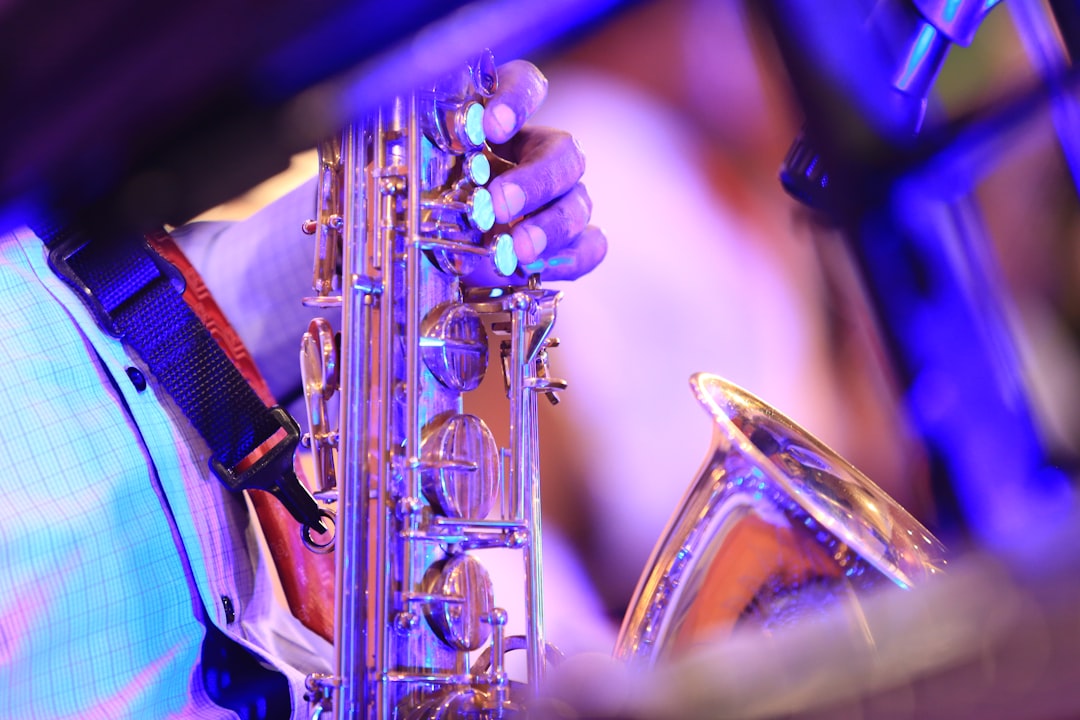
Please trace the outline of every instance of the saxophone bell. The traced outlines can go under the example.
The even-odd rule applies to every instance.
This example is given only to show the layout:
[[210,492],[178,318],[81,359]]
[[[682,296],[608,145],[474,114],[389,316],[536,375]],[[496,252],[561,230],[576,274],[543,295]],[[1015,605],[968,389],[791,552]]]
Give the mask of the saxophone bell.
[[617,642],[615,656],[645,668],[678,656],[697,643],[719,641],[741,627],[755,626],[768,631],[780,629],[837,602],[857,602],[860,594],[893,584],[905,590],[945,571],[946,549],[930,532],[863,474],[806,431],[752,394],[715,375],[699,373],[690,380],[696,397],[713,421],[714,439],[705,462],[659,542],[632,599]]

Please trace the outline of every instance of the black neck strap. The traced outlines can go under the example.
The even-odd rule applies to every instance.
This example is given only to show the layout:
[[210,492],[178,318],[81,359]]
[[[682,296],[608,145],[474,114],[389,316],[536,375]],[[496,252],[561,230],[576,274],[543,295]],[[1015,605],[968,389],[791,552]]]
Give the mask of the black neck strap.
[[183,300],[183,277],[138,235],[106,240],[92,239],[81,231],[65,227],[39,227],[34,229],[47,246],[50,268],[79,294],[105,331],[118,338],[138,355],[212,450],[211,470],[230,490],[259,489],[273,493],[299,523],[323,532],[319,507],[293,471],[293,456],[299,441],[299,427],[280,406],[266,406],[188,304]]

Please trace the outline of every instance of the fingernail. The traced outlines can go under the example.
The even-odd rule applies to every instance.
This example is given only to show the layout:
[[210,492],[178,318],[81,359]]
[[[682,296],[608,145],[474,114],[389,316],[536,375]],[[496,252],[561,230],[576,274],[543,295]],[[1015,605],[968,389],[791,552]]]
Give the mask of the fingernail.
[[514,228],[513,234],[515,241],[515,248],[520,259],[530,262],[538,258],[547,246],[547,237],[543,229],[533,224],[521,224]]
[[512,108],[504,104],[498,104],[492,110],[492,114],[497,127],[501,132],[496,141],[506,141],[514,131],[516,124],[516,114]]
[[497,222],[508,223],[521,212],[525,203],[525,194],[518,185],[511,183],[504,183],[497,186],[492,193],[492,198]]

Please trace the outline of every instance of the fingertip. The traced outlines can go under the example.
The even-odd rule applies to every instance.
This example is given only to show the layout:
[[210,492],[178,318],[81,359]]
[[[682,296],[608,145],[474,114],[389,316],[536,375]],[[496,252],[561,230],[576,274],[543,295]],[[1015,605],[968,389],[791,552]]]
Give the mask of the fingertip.
[[593,246],[593,252],[595,259],[594,266],[604,261],[607,256],[607,233],[593,225],[585,229],[585,233],[591,237]]
[[590,225],[580,234],[577,246],[582,256],[583,266],[587,268],[582,273],[590,271],[600,264],[606,256],[608,245],[607,237],[604,231],[596,226]]
[[599,266],[606,255],[607,247],[606,234],[596,226],[589,226],[575,239],[569,248],[543,263],[544,267],[542,276],[545,280],[558,281],[566,281],[575,280],[589,273]]
[[517,114],[512,107],[504,103],[497,103],[486,108],[483,121],[485,133],[489,141],[496,144],[500,144],[509,140],[519,129]]
[[528,223],[521,223],[513,228],[511,232],[514,243],[514,248],[520,264],[526,266],[538,260],[547,246],[547,235],[541,227]]
[[497,179],[488,186],[491,196],[496,222],[504,224],[508,223],[519,215],[522,211],[526,202],[526,195],[522,188],[515,183]]
[[500,144],[509,140],[527,121],[542,103],[547,93],[548,81],[541,71],[529,61],[515,60],[500,66],[498,87],[488,104],[484,119],[484,127],[490,142]]

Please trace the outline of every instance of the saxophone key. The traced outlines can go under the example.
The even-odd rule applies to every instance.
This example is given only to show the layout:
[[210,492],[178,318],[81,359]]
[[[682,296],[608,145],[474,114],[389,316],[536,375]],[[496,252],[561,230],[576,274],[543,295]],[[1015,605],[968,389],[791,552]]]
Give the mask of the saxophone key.
[[452,556],[429,567],[425,577],[425,588],[434,597],[425,607],[425,613],[429,623],[441,640],[451,647],[463,651],[478,651],[490,638],[491,626],[482,620],[494,610],[494,588],[491,578],[484,566],[469,553]]
[[454,414],[430,427],[423,444],[423,468],[421,482],[424,495],[443,515],[458,518],[486,518],[498,497],[499,465],[498,446],[489,428],[478,416],[467,414]]
[[466,180],[477,186],[483,186],[490,180],[491,174],[491,164],[486,155],[481,152],[476,152],[466,156],[463,166],[463,175]]

